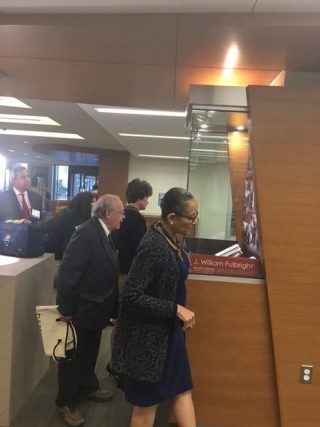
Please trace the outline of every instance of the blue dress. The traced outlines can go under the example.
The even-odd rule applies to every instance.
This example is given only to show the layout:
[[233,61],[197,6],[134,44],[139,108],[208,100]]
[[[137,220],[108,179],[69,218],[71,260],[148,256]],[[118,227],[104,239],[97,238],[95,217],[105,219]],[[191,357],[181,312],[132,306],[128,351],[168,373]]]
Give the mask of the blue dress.
[[[159,383],[138,383],[126,377],[123,385],[126,398],[128,402],[134,405],[145,407],[155,405],[170,400],[177,395],[192,389],[193,388],[191,375],[184,334],[181,320],[176,316],[173,321],[172,333],[169,340],[168,352],[163,380]],[[189,265],[189,261],[187,255],[183,252],[183,261],[179,260],[180,276],[178,284],[176,303],[185,306],[186,302],[186,289],[185,282],[188,275]]]

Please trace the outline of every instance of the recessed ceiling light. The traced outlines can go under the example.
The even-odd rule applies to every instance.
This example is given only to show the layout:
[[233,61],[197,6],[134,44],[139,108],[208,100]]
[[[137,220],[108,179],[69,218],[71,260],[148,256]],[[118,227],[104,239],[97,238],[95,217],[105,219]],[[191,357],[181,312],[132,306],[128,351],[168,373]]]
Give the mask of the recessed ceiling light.
[[235,67],[238,60],[239,53],[239,49],[237,45],[235,43],[233,44],[232,44],[228,50],[225,60],[224,65],[224,76],[227,77],[231,75]]
[[151,155],[139,154],[138,157],[142,157],[157,158],[174,159],[188,160],[189,159],[188,157],[176,156],[155,155]]
[[46,116],[34,116],[28,115],[6,114],[0,114],[0,122],[11,123],[22,123],[27,124],[44,125],[61,126],[59,123]]
[[140,134],[122,133],[117,134],[120,136],[131,137],[147,138],[166,139],[174,139],[183,140],[187,140],[191,139],[189,137],[175,136],[158,135]]
[[4,97],[0,97],[0,106],[14,107],[19,108],[26,108],[30,109],[31,107],[19,100],[13,97],[9,97],[3,96]]
[[245,130],[245,127],[244,126],[238,126],[235,128],[239,131],[241,131]]
[[140,115],[155,116],[178,117],[186,117],[186,111],[172,111],[162,110],[140,109],[123,108],[111,107],[95,107],[96,111],[101,113],[122,114]]
[[11,135],[27,136],[44,137],[54,138],[73,139],[79,139],[83,140],[84,138],[81,136],[77,134],[67,133],[49,132],[35,131],[19,130],[9,129],[0,129],[0,134]]
[[27,141],[23,141],[24,144],[29,144],[31,142]]
[[8,149],[9,152],[15,152],[15,150],[13,149]]
[[37,159],[41,159],[41,156],[38,155],[34,157]]
[[204,123],[199,126],[203,129],[207,129],[208,127],[209,126],[205,123]]

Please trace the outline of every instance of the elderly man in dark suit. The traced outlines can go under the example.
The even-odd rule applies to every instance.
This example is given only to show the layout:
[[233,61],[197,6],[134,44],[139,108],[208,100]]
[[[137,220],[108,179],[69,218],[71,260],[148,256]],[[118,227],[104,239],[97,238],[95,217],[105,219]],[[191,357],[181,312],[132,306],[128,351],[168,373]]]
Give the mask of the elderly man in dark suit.
[[14,219],[39,220],[41,219],[42,211],[42,205],[43,201],[40,195],[28,189],[31,187],[31,180],[28,172],[26,168],[22,166],[19,166],[14,168],[11,174],[11,182],[12,188],[0,194],[0,221],[4,221],[10,219]]
[[59,363],[59,393],[56,402],[57,407],[66,425],[77,426],[84,423],[84,418],[76,408],[79,398],[103,402],[110,400],[113,395],[111,391],[101,389],[94,371],[100,345],[101,333],[108,323],[109,319],[117,316],[118,302],[118,266],[117,255],[111,239],[110,232],[119,228],[124,216],[123,205],[119,197],[114,195],[104,195],[98,199],[93,208],[93,216],[75,231],[64,253],[60,267],[58,280],[57,299],[58,309],[61,314],[60,320],[68,322],[72,319],[77,332],[78,346],[75,356],[71,361],[63,361]]

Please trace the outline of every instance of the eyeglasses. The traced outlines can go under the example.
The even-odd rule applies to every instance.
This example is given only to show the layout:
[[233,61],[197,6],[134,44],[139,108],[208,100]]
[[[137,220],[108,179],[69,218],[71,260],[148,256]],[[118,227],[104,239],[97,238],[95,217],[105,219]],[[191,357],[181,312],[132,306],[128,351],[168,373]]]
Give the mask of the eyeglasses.
[[111,211],[119,214],[123,216],[125,216],[125,214],[123,210],[122,211],[114,210],[116,209],[111,209]]
[[192,217],[185,215],[177,213],[175,213],[175,215],[181,217],[185,218],[189,220],[194,224],[197,219],[198,215],[198,210],[193,217]]

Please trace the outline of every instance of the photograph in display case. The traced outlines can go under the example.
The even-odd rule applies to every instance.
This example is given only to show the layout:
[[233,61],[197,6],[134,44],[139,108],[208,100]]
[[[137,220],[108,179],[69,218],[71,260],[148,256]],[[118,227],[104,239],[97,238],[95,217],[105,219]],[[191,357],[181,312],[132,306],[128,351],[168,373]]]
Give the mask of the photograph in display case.
[[254,184],[252,168],[251,157],[249,154],[248,166],[248,170],[247,175],[244,186],[244,201],[243,224],[243,242],[244,246],[252,255],[256,256],[260,256],[260,247],[258,229],[256,209]]

